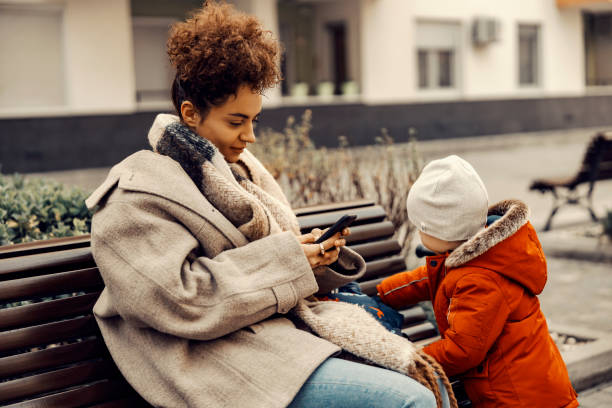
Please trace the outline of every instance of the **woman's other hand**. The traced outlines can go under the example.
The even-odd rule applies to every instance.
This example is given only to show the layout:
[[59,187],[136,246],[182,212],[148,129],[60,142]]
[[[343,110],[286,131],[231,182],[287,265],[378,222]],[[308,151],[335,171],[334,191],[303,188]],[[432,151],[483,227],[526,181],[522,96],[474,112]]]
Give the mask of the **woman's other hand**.
[[298,237],[305,255],[309,262],[312,268],[324,265],[329,265],[333,263],[338,259],[340,248],[346,244],[346,241],[343,237],[350,235],[350,229],[346,228],[340,233],[336,233],[335,235],[319,244],[313,243],[326,231],[315,228],[310,233],[302,235]]

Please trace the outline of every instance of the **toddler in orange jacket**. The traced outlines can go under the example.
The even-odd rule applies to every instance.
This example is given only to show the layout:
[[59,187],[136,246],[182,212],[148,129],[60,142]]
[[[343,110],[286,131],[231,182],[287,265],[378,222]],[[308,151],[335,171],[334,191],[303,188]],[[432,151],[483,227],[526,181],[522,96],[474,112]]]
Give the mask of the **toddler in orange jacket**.
[[[448,375],[462,377],[467,393],[475,407],[577,407],[578,403],[562,358],[550,335],[537,296],[544,288],[547,274],[546,261],[535,231],[528,219],[528,207],[518,200],[508,200],[489,206],[486,188],[477,173],[468,162],[454,155],[428,163],[412,187],[407,200],[408,217],[418,230],[423,245],[436,254],[426,258],[426,264],[412,271],[398,273],[382,281],[376,288],[383,302],[397,309],[425,300],[431,300],[442,339],[425,346],[424,351],[434,357],[443,367]],[[495,221],[486,227],[487,216],[497,216]]]

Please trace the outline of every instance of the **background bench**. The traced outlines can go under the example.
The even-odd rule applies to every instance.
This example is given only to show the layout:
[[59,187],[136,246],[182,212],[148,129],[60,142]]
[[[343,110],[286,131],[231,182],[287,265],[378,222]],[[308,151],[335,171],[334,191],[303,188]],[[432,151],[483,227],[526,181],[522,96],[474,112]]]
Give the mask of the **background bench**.
[[[82,236],[0,247],[0,407],[79,407],[86,406],[102,408],[150,406],[138,396],[121,375],[104,344],[92,313],[92,308],[104,285],[91,254],[89,236]],[[375,285],[384,277],[406,269],[399,243],[393,237],[395,228],[387,219],[384,209],[370,201],[318,206],[296,210],[303,233],[315,227],[325,228],[333,224],[342,214],[350,212],[358,215],[346,244],[363,256],[367,263],[367,271],[360,283],[365,293],[375,294]],[[424,310],[419,305],[402,311],[404,318],[404,333],[418,345],[437,339],[437,329],[427,318]],[[471,406],[458,387],[457,398],[463,407]],[[6,308],[10,303],[25,300],[30,304]]]
[[[554,198],[553,207],[544,228],[545,231],[550,230],[552,219],[561,207],[565,205],[580,205],[586,207],[594,221],[598,220],[592,206],[592,192],[597,181],[603,180],[612,179],[612,140],[611,136],[604,133],[598,133],[593,137],[588,146],[584,156],[580,167],[575,175],[570,177],[554,179],[537,179],[532,182],[529,190],[537,190],[543,193],[550,192]],[[577,187],[582,184],[588,184],[588,189],[584,194],[579,193]]]

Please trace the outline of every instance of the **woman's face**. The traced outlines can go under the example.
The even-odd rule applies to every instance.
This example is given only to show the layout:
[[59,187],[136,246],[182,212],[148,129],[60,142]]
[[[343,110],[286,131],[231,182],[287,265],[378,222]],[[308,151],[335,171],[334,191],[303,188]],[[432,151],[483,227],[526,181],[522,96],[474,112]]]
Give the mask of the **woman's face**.
[[206,117],[194,127],[197,134],[213,143],[224,156],[227,162],[235,163],[244,149],[250,143],[255,142],[254,126],[258,119],[262,106],[262,96],[258,93],[254,93],[249,86],[241,86],[235,95],[230,96],[223,105],[211,107]]

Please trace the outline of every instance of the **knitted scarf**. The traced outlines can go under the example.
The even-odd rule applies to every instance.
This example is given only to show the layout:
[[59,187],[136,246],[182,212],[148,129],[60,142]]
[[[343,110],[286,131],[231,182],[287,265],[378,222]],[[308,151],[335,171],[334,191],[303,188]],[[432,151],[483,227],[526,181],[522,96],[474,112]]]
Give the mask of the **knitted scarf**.
[[[149,142],[155,152],[169,157],[179,163],[208,201],[226,217],[250,242],[281,231],[293,231],[297,236],[300,232],[297,219],[285,200],[266,191],[251,180],[255,175],[249,173],[249,165],[240,159],[237,163],[228,164],[215,146],[207,140],[199,136],[172,115],[158,115],[149,134]],[[442,369],[433,358],[418,350],[410,341],[388,331],[359,306],[340,302],[316,302],[302,299],[291,312],[319,336],[337,345],[346,351],[371,363],[411,376],[434,392],[438,407],[441,407],[441,396],[436,377],[441,377],[451,401],[451,407],[457,407],[449,381]],[[271,176],[262,166],[258,181],[263,185],[277,185]]]

